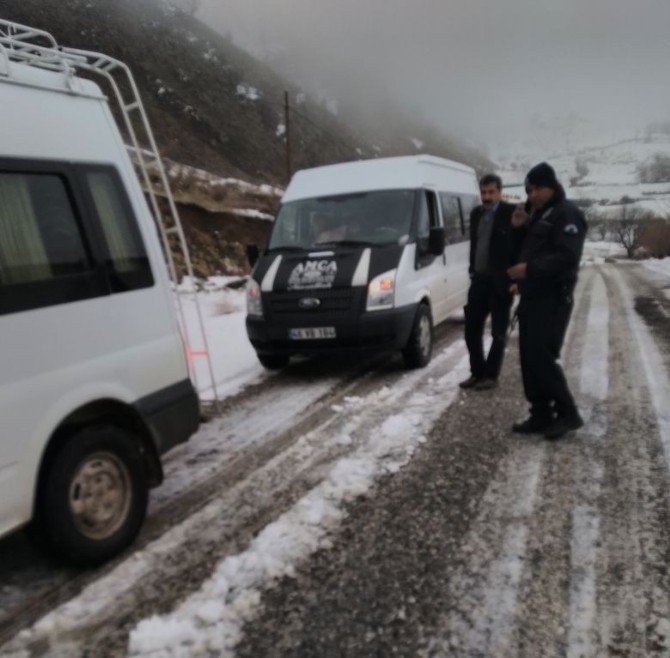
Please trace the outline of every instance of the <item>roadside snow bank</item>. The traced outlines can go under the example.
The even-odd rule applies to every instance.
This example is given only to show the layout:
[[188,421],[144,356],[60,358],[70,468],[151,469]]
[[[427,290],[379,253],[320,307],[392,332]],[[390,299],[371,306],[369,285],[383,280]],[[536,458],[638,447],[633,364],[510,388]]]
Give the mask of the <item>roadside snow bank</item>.
[[[224,287],[231,280],[240,277],[210,277],[205,284],[205,291],[197,293],[202,314],[217,392],[220,399],[233,395],[249,384],[270,375],[260,364],[248,339],[245,325],[246,315],[245,289],[232,289]],[[188,343],[190,347],[188,352],[196,373],[197,382],[201,399],[210,400],[215,399],[206,360],[201,354],[204,348],[198,329],[198,313],[192,294],[183,294],[180,299],[189,331]],[[189,285],[188,281],[182,285],[182,291],[186,292]]]

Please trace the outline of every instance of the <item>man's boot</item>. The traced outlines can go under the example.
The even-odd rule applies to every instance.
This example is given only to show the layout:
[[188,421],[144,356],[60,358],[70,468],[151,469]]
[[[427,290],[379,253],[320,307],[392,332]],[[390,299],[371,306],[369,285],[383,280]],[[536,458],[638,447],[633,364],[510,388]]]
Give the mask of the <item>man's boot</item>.
[[567,434],[578,429],[583,426],[584,421],[576,410],[574,412],[567,414],[558,416],[545,431],[545,438],[553,440],[561,438]]
[[546,431],[552,424],[552,415],[548,413],[546,414],[532,414],[524,421],[516,423],[512,426],[512,431],[516,433],[525,434],[541,433]]
[[480,381],[480,378],[473,375],[472,374],[469,378],[459,383],[459,387],[465,389],[474,388],[476,384]]

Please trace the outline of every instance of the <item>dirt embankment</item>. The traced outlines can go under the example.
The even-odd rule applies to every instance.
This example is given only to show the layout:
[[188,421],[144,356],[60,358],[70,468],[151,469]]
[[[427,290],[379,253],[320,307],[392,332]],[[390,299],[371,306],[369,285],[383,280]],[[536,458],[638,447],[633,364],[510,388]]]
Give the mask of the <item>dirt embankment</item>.
[[[195,276],[199,278],[222,274],[242,275],[248,273],[250,268],[246,258],[245,245],[254,244],[263,247],[267,242],[283,190],[269,185],[255,185],[237,179],[217,177],[206,171],[175,162],[164,157],[163,164],[185,233]],[[160,180],[160,174],[156,168],[149,168],[149,179],[160,199],[162,213],[169,213],[168,206]],[[177,266],[185,274],[182,257],[175,243],[173,251]]]

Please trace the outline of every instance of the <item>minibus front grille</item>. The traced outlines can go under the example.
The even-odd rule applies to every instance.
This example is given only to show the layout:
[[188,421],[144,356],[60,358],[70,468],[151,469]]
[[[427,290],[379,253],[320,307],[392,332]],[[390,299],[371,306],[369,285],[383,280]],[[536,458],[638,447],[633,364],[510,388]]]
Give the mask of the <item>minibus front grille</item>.
[[[314,316],[326,314],[330,316],[344,316],[350,313],[356,304],[356,296],[353,289],[344,289],[340,290],[311,290],[274,292],[269,295],[269,304],[272,315],[288,315],[305,314]],[[315,304],[312,300],[319,300]],[[310,300],[306,302],[300,300]]]

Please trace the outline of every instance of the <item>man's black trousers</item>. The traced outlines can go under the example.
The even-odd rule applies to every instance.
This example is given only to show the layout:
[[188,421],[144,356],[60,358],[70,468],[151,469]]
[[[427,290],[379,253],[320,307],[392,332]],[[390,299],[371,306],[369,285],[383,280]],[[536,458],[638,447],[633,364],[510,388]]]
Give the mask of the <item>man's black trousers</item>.
[[519,308],[519,341],[522,375],[525,394],[531,405],[531,415],[548,418],[554,410],[558,415],[570,415],[577,412],[576,406],[562,369],[558,361],[572,310],[572,300],[568,297],[549,294],[547,296],[529,299],[522,298]]
[[[507,329],[509,324],[512,296],[507,292],[505,282],[501,281],[496,282],[493,277],[474,274],[468,294],[468,300],[465,309],[465,338],[470,356],[471,374],[475,377],[497,379],[501,369],[505,350]],[[491,314],[491,324],[492,342],[488,355],[485,360],[483,348],[483,335],[486,318]]]

